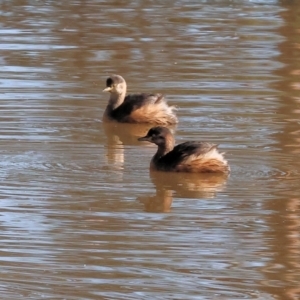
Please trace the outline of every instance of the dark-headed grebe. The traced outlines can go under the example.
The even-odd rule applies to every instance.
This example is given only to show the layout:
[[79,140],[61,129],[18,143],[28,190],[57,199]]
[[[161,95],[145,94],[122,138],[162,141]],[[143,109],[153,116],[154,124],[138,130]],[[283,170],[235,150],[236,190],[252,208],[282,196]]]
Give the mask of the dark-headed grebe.
[[169,125],[179,123],[175,114],[174,115],[175,106],[168,106],[162,94],[147,94],[143,93],[139,94],[131,94],[126,96],[127,85],[123,77],[119,75],[111,75],[106,81],[106,88],[102,91],[110,92],[110,99],[103,116],[104,121],[115,121],[123,123],[150,123],[164,125]]
[[150,129],[145,137],[138,138],[139,141],[148,141],[157,145],[158,149],[151,161],[150,168],[154,170],[179,172],[208,173],[229,173],[230,169],[226,160],[224,159],[223,154],[218,152],[217,147],[218,145],[205,142],[199,142],[191,141],[180,144],[174,147],[175,141],[171,131],[165,127],[158,126]]

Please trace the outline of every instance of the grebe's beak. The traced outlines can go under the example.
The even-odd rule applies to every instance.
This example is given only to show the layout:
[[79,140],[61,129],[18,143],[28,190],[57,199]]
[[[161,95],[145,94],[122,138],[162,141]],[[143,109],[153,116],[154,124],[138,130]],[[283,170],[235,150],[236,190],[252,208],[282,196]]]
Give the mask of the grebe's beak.
[[111,92],[112,88],[111,87],[107,87],[102,91],[105,92]]
[[138,141],[146,141],[151,142],[151,137],[147,136],[142,137],[138,138]]

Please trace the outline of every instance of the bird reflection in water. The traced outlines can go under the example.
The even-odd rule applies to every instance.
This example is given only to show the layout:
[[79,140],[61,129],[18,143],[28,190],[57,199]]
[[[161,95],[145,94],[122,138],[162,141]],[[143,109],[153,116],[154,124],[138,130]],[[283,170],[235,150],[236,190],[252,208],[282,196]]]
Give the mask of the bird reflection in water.
[[205,198],[214,198],[218,192],[224,190],[228,176],[225,174],[218,174],[208,173],[202,174],[196,173],[169,173],[157,171],[150,171],[150,177],[152,182],[155,186],[156,194],[151,196],[141,196],[136,199],[144,204],[145,211],[150,212],[169,212],[171,209],[173,197],[194,199]]

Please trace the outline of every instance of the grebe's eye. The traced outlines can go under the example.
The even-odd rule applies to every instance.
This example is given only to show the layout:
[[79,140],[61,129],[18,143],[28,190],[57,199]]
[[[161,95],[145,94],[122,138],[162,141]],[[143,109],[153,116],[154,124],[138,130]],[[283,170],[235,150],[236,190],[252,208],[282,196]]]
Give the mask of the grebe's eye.
[[108,78],[106,82],[106,86],[108,87],[112,87],[113,83],[112,79],[110,78]]

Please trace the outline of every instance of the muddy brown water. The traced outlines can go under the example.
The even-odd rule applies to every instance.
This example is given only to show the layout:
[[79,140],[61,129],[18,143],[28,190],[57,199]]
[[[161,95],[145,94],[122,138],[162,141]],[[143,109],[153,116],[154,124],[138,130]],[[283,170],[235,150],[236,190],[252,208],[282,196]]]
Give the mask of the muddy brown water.
[[[15,1],[1,1],[0,8],[0,111],[0,198],[1,208],[0,299],[267,299],[300,300],[299,234],[300,178],[300,36],[299,1],[252,0],[174,1]],[[136,140],[150,127],[142,125],[103,124],[101,118],[109,95],[102,93],[106,78],[112,72],[126,77],[130,92],[149,91],[164,93],[171,104],[177,105],[180,122],[174,130],[178,142],[189,140],[204,140],[219,143],[233,170],[229,178],[183,174],[149,173],[149,163],[156,147]]]

